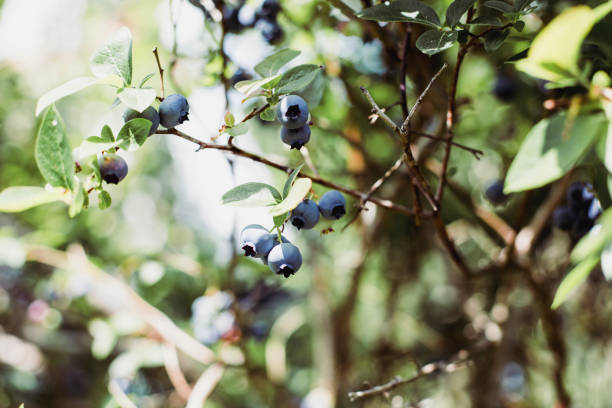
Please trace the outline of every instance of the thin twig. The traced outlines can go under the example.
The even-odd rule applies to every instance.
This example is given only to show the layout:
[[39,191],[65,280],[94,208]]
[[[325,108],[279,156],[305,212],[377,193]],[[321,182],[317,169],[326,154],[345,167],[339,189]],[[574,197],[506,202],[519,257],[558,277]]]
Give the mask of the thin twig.
[[155,57],[159,72],[160,76],[161,88],[161,96],[160,100],[163,100],[165,97],[164,75],[164,70],[162,67],[158,53],[158,48],[154,47],[152,51]]
[[[274,162],[255,154],[246,151],[239,148],[234,145],[226,145],[207,143],[199,140],[176,129],[170,129],[166,130],[159,130],[157,134],[168,134],[175,135],[197,145],[199,150],[212,149],[224,151],[228,152],[237,156],[244,157],[249,159],[280,170],[288,174],[292,170],[290,167]],[[300,172],[300,176],[310,178],[315,183],[327,187],[338,190],[359,199],[365,195],[365,193],[343,186],[325,179]],[[407,207],[392,201],[372,197],[367,200],[380,207],[395,211],[405,215],[414,216],[413,210]],[[422,216],[431,216],[431,213],[423,213]]]
[[424,377],[437,373],[451,373],[461,368],[472,366],[472,362],[469,358],[468,351],[462,350],[449,362],[445,361],[433,362],[420,367],[416,374],[409,378],[405,379],[398,376],[384,384],[378,385],[365,390],[355,391],[348,393],[349,400],[353,402],[359,399],[387,393],[396,387],[414,382]]
[[421,93],[417,99],[417,100],[410,110],[409,114],[408,114],[400,128],[402,133],[407,133],[410,126],[410,122],[416,112],[417,109],[420,105],[430,90],[433,84],[442,73],[446,69],[448,65],[445,63],[431,79],[425,89]]
[[319,177],[320,175],[317,169],[312,160],[308,149],[306,146],[302,146],[302,148],[300,148],[300,153],[302,156],[304,160],[307,165],[311,170],[316,177]]
[[410,130],[410,135],[415,135],[433,140],[439,141],[445,143],[449,143],[454,146],[473,154],[478,161],[484,154],[482,150],[470,147],[453,141],[449,141],[448,139],[440,137],[426,133]]

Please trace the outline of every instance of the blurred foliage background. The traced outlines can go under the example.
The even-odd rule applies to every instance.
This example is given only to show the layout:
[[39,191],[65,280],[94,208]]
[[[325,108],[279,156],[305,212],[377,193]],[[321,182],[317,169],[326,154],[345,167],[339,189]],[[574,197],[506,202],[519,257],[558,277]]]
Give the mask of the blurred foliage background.
[[[0,407],[55,407],[183,407],[207,365],[180,335],[176,345],[165,336],[177,328],[202,340],[201,328],[214,322],[222,336],[206,342],[227,364],[205,407],[553,407],[558,398],[554,377],[562,372],[564,386],[576,407],[609,407],[612,401],[611,292],[601,272],[595,272],[558,313],[544,311],[569,264],[570,238],[548,226],[538,241],[536,281],[513,267],[494,268],[468,281],[454,267],[440,244],[432,224],[369,205],[356,222],[341,232],[344,220],[298,233],[289,225],[285,234],[301,248],[305,263],[290,280],[272,274],[265,265],[240,255],[234,237],[247,223],[271,224],[265,210],[221,207],[220,194],[239,183],[259,180],[282,186],[284,173],[215,151],[202,151],[171,135],[155,135],[137,153],[127,153],[130,174],[120,185],[108,187],[114,200],[110,209],[101,212],[95,205],[72,220],[61,203],[41,206],[19,214],[0,214]],[[364,85],[392,118],[400,122],[399,61],[404,25],[384,24],[387,41],[385,45],[327,1],[282,0],[278,20],[285,36],[274,46],[267,43],[256,26],[223,35],[227,65],[219,52],[220,24],[204,19],[203,12],[188,1],[114,0],[4,0],[0,8],[0,190],[13,185],[44,185],[32,155],[37,123],[33,109],[40,94],[73,77],[87,74],[89,54],[124,24],[133,32],[135,79],[158,71],[150,49],[159,45],[161,61],[167,68],[167,89],[188,95],[192,112],[184,131],[206,141],[216,134],[227,109],[239,117],[261,103],[256,99],[241,104],[242,95],[225,86],[239,69],[252,76],[253,66],[277,47],[303,51],[296,62],[325,65],[325,87],[319,104],[310,108],[314,123],[309,152],[321,176],[364,192],[399,158],[399,144],[380,120],[370,123],[371,106],[358,89]],[[497,215],[519,229],[546,199],[549,188],[513,195],[504,206],[492,206],[482,194],[488,180],[502,178],[532,124],[549,114],[543,103],[552,96],[536,80],[518,72],[505,60],[527,48],[537,31],[561,11],[580,1],[538,1],[537,11],[523,18],[526,26],[493,54],[474,48],[465,60],[458,86],[459,118],[455,140],[484,152],[480,161],[468,152],[455,148],[449,165],[453,188],[447,191],[443,216],[450,235],[473,268],[490,266],[505,245],[475,214],[475,207]],[[115,131],[122,125],[122,107],[112,106],[113,89],[94,87],[58,102],[74,147],[108,123]],[[255,120],[235,144],[281,163],[297,167],[304,159],[278,142],[279,124]],[[350,402],[346,393],[398,377],[411,378],[423,364],[451,359],[462,350],[469,351],[471,366],[428,376],[374,398]],[[444,61],[454,65],[458,46],[430,58],[411,46],[407,52],[407,95],[410,106]],[[433,85],[412,126],[430,134],[443,135],[450,69]],[[572,177],[593,182],[605,207],[609,202],[603,167],[587,156]],[[387,181],[376,196],[411,205],[410,180],[403,169]],[[435,179],[444,148],[422,137],[414,142],[427,177]],[[503,101],[491,92],[502,75],[517,91]],[[259,0],[250,0],[242,7],[241,18],[248,19],[260,6]],[[563,346],[551,349],[545,325],[552,324]],[[442,15],[450,1],[436,0],[427,2]],[[371,3],[347,2],[355,11]],[[225,12],[239,5],[226,1]],[[150,83],[159,90],[157,74]],[[327,189],[314,187],[319,196]]]

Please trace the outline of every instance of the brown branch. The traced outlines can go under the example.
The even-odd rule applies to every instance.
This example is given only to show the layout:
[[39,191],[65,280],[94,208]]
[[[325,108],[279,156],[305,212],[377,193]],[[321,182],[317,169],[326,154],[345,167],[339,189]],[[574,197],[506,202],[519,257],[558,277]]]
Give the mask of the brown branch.
[[412,383],[424,377],[437,373],[451,373],[461,368],[471,366],[472,362],[469,358],[469,352],[462,350],[448,362],[444,361],[433,362],[420,367],[416,374],[409,378],[405,379],[398,376],[386,383],[369,388],[365,390],[348,392],[349,401],[353,402],[362,398],[366,398],[382,394],[386,394],[393,389],[406,384]]
[[442,73],[446,69],[448,65],[445,63],[436,73],[431,79],[425,89],[421,93],[417,99],[417,100],[410,110],[408,114],[400,128],[400,131],[405,134],[407,134],[409,130],[410,126],[410,122],[416,111],[426,96],[429,92],[433,84]]
[[[170,134],[175,135],[199,146],[198,150],[211,149],[225,151],[236,156],[244,157],[249,159],[280,170],[288,174],[292,170],[290,167],[274,162],[260,156],[241,149],[233,145],[226,145],[207,143],[199,140],[176,129],[170,129],[166,130],[159,130],[157,134]],[[359,199],[367,194],[347,187],[346,187],[325,179],[300,172],[300,176],[310,178],[314,183],[340,191]],[[410,216],[414,215],[414,211],[407,207],[389,200],[370,197],[367,201],[371,202],[377,206],[398,212],[402,214]],[[431,213],[425,213],[424,216],[431,216]]]
[[482,150],[474,148],[440,137],[426,133],[410,130],[410,135],[416,135],[422,137],[428,138],[428,139],[452,144],[454,146],[473,154],[478,161],[484,154]]
[[165,97],[164,75],[164,70],[162,67],[159,57],[158,52],[158,48],[154,47],[152,51],[155,57],[155,58],[158,68],[160,76],[161,90],[161,98],[158,98],[163,101]]

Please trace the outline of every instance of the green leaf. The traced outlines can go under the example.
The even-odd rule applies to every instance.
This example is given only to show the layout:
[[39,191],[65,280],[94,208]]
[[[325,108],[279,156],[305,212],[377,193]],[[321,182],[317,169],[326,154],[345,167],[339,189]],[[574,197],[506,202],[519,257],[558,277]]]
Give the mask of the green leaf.
[[115,140],[112,130],[108,125],[105,125],[102,130],[100,139],[101,138],[103,142],[114,142]]
[[112,199],[109,193],[105,190],[101,190],[98,195],[99,204],[98,202],[99,209],[103,210],[108,208],[110,207],[112,203]]
[[90,60],[90,67],[93,74],[97,77],[105,77],[109,75],[116,75],[120,77],[125,85],[130,85],[132,80],[132,39],[131,34],[128,28],[123,27],[116,33],[112,39],[95,51]]
[[118,91],[117,95],[120,100],[129,107],[139,112],[143,111],[151,105],[154,101],[156,97],[156,91],[152,88],[124,88]]
[[601,226],[601,228],[596,229],[597,232],[586,234],[576,245],[572,251],[571,256],[571,260],[574,264],[580,262],[592,256],[599,256],[599,255],[606,245],[612,242],[612,209],[607,209],[598,219],[597,224]]
[[41,173],[44,178],[51,186],[58,187],[64,187],[72,190],[74,186],[75,165],[72,156],[71,150],[65,128],[61,116],[53,104],[45,113],[39,128],[35,146],[35,156],[36,162]]
[[481,16],[476,18],[470,22],[470,25],[483,26],[499,26],[499,27],[503,26],[503,23],[500,18],[496,16],[486,15],[485,16]]
[[231,136],[234,137],[242,135],[247,133],[248,131],[248,124],[246,123],[240,123],[230,128],[228,128],[226,132]]
[[270,208],[270,215],[277,216],[286,213],[292,210],[300,204],[311,189],[312,181],[310,178],[299,178],[294,183],[286,197],[279,203]]
[[586,279],[591,271],[599,262],[599,257],[591,257],[581,262],[572,269],[563,280],[558,288],[551,306],[552,309],[556,309],[566,300],[570,293]]
[[527,7],[533,0],[515,0],[514,3],[514,11],[518,12]]
[[314,107],[319,105],[324,93],[326,83],[324,75],[322,70],[318,71],[313,81],[301,91],[296,93],[303,98],[307,103],[309,107]]
[[517,21],[516,21],[513,26],[515,30],[521,32],[524,30],[525,26],[525,22],[521,20]]
[[51,189],[48,190],[41,187],[17,186],[13,187],[8,187],[0,193],[0,212],[20,212],[39,205],[57,201],[63,201],[66,196],[63,189],[59,188]]
[[64,97],[72,94],[104,80],[104,78],[86,77],[80,77],[69,81],[43,94],[38,100],[35,112],[36,117],[47,107]]
[[144,77],[141,82],[139,86],[139,88],[142,88],[151,78],[155,76],[155,74],[154,73],[150,73]]
[[433,55],[443,51],[453,46],[458,37],[458,33],[455,31],[440,31],[435,29],[433,30],[429,30],[420,35],[416,42],[417,48],[422,52],[428,55]]
[[276,119],[276,114],[275,110],[269,107],[262,112],[261,111],[260,117],[262,120],[267,121],[275,121]]
[[495,0],[491,0],[484,3],[484,6],[493,9],[500,11],[504,13],[510,13],[514,12],[514,7],[511,5],[502,1]]
[[97,154],[103,151],[107,151],[117,145],[117,142],[104,142],[101,138],[95,137],[90,137],[82,142],[76,150],[77,158],[79,161],[89,156]]
[[82,184],[78,183],[76,190],[73,194],[72,202],[69,208],[69,216],[72,218],[79,214],[82,210],[84,206],[85,200],[87,194]]
[[294,169],[287,179],[284,186],[283,191],[283,198],[286,198],[290,190],[292,185],[302,168],[304,164],[301,164],[301,165]]
[[284,223],[289,215],[289,213],[283,213],[285,214],[278,215],[273,217],[274,226],[273,229],[281,227]]
[[452,28],[459,22],[461,18],[474,4],[477,0],[456,0],[447,7],[446,13],[446,24]]
[[248,97],[258,91],[259,89],[277,79],[280,78],[280,75],[274,75],[274,76],[258,79],[242,81],[236,83],[235,88],[246,96]]
[[[555,82],[568,79],[572,83],[577,83],[576,77],[581,73],[578,66],[581,45],[595,23],[612,10],[612,2],[608,2],[593,10],[584,5],[576,6],[568,9],[553,19],[536,37],[532,43],[527,58],[517,63],[517,68],[533,76]],[[551,66],[560,68],[551,70]]]
[[434,27],[440,27],[440,20],[434,9],[427,5],[417,0],[396,0],[389,2],[386,1],[372,7],[360,11],[355,15],[363,19],[390,22],[411,22],[423,24]]
[[230,113],[232,112],[227,112],[224,117],[224,121],[227,126],[230,127],[234,126],[235,122],[235,118],[233,114]]
[[508,28],[504,30],[493,30],[488,32],[484,37],[484,47],[487,52],[491,52],[497,50],[503,43],[509,34],[510,30]]
[[291,68],[282,75],[275,88],[277,94],[287,94],[299,91],[303,89],[311,83],[319,72],[321,68],[317,65],[311,64],[304,64]]
[[126,122],[119,132],[117,138],[120,148],[127,150],[133,150],[142,145],[147,139],[152,122],[146,119],[141,118],[137,118]]
[[571,125],[571,129],[566,129],[566,114],[562,113],[541,121],[532,128],[522,144],[507,173],[504,192],[508,193],[537,188],[549,183],[561,177],[572,168],[606,129],[606,119],[602,114],[577,116]]
[[253,68],[257,73],[263,77],[270,77],[278,73],[280,69],[299,55],[300,51],[289,49],[283,49],[267,57]]
[[228,204],[243,207],[259,207],[272,205],[280,202],[282,198],[279,192],[272,186],[264,183],[252,182],[242,184],[226,192],[222,197],[222,204]]

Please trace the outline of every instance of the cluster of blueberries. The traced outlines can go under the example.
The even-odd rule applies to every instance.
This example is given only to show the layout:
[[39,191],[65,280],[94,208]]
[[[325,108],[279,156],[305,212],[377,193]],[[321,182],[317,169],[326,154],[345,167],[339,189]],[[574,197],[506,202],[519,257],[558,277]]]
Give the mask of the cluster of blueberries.
[[572,240],[576,242],[586,234],[593,227],[596,220],[602,212],[602,209],[599,200],[595,197],[593,187],[591,184],[583,182],[574,182],[570,186],[567,192],[567,201],[566,206],[556,208],[552,216],[553,224],[560,229],[569,233]]
[[[160,104],[158,112],[152,105],[141,112],[128,108],[123,115],[124,122],[139,118],[148,119],[152,124],[149,132],[149,136],[153,135],[157,130],[160,124],[169,129],[174,127],[188,120],[189,106],[187,99],[183,95],[177,94],[168,95]],[[100,156],[98,161],[101,177],[106,183],[117,184],[124,179],[128,171],[128,167],[126,162],[121,156],[111,153]]]
[[[270,232],[263,226],[256,224],[247,225],[242,231],[240,238],[240,245],[245,255],[259,258],[276,274],[280,274],[287,278],[297,272],[302,263],[302,255],[298,248],[281,235],[281,243],[278,235]],[[346,212],[346,202],[344,196],[336,190],[332,190],[325,193],[321,198],[318,205],[310,199],[303,200],[291,213],[290,222],[298,229],[311,229],[318,223],[321,214],[325,219],[336,220],[342,217]]]
[[244,1],[234,7],[226,5],[223,10],[223,23],[226,32],[238,33],[244,29],[255,26],[259,30],[266,41],[270,44],[274,44],[280,41],[284,34],[282,29],[277,22],[277,17],[282,8],[277,0],[265,0],[261,5],[252,18],[246,19],[241,17],[241,10],[244,5]]
[[277,106],[277,117],[282,125],[280,134],[282,142],[288,145],[293,149],[298,150],[310,140],[311,131],[308,122],[309,112],[307,104],[305,100],[299,96],[295,95],[287,95],[281,99]]

